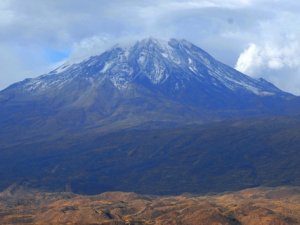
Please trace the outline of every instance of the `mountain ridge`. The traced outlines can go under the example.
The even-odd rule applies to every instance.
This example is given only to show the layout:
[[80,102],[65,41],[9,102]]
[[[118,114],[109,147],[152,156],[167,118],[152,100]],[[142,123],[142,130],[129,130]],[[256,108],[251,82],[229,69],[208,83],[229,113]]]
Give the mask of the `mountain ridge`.
[[[126,84],[144,75],[153,84],[160,84],[165,82],[170,77],[174,76],[184,79],[200,78],[206,76],[210,76],[219,81],[221,80],[227,88],[239,88],[244,87],[255,94],[260,95],[271,95],[275,92],[280,92],[278,88],[268,82],[263,82],[263,80],[251,78],[223,64],[216,60],[205,51],[185,40],[170,39],[169,41],[164,41],[151,38],[147,38],[137,42],[130,46],[124,47],[117,45],[106,51],[98,55],[89,57],[78,63],[63,65],[48,73],[37,78],[27,79],[20,83],[27,85],[29,91],[44,87],[43,80],[45,83],[51,76],[56,75],[60,77],[51,77],[59,79],[63,75],[65,75],[64,78],[70,79],[75,76],[88,77],[109,77],[111,82],[119,89],[126,88]],[[228,76],[226,72],[229,68],[239,80],[232,80],[232,76]],[[272,90],[273,92],[255,90],[254,85],[258,85],[258,88],[264,88]],[[182,69],[183,75],[173,73],[179,71],[167,71],[171,69]],[[178,90],[180,84],[176,82],[176,87]],[[50,87],[54,87],[55,83],[50,83]],[[148,70],[151,65],[154,70]],[[216,70],[214,73],[208,69]],[[76,71],[76,69],[81,68],[81,71]],[[91,66],[93,70],[88,70]]]
[[[172,122],[176,121],[201,123],[229,118],[265,115],[280,115],[300,112],[300,101],[296,96],[282,91],[270,83],[262,79],[253,79],[216,60],[200,48],[184,40],[171,39],[167,41],[159,41],[155,39],[144,39],[124,48],[116,46],[97,56],[91,57],[79,63],[72,64],[68,66],[64,65],[40,77],[25,80],[14,84],[0,92],[0,124],[23,120],[23,116],[28,118],[32,121],[39,120],[44,124],[50,123],[65,124],[70,118],[74,118],[69,123],[72,129],[72,121],[81,121],[82,127],[98,125],[103,126],[112,123],[134,125],[151,121]],[[17,111],[23,111],[22,116]]]
[[299,185],[298,149],[300,102],[299,97],[284,92],[262,79],[253,79],[219,62],[189,42],[173,40],[162,46],[154,41],[148,39],[136,43],[128,51],[117,46],[100,55],[66,68],[60,68],[38,78],[26,80],[15,84],[0,93],[0,172],[0,189],[6,188],[13,182],[28,182],[31,186],[53,191],[61,191],[68,186],[78,193],[96,193],[115,190],[134,191],[141,193],[174,194],[185,192],[203,193],[211,191],[234,190],[261,185],[283,185],[288,184]]

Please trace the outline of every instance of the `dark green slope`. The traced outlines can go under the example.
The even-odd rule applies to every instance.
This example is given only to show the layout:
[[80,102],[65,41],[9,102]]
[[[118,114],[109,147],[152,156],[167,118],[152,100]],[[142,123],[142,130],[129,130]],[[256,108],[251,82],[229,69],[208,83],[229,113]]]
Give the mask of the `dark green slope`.
[[13,183],[18,183],[52,191],[69,189],[79,193],[91,194],[116,190],[152,194],[177,194],[185,192],[200,193],[234,190],[261,185],[271,186],[284,185],[300,185],[300,117],[294,118],[283,117],[279,118],[231,121],[206,125],[159,129],[150,129],[146,127],[125,130],[104,135],[92,130],[83,134],[66,135],[62,138],[41,142],[32,142],[28,139],[27,144],[4,144],[0,153],[0,188],[4,189]]

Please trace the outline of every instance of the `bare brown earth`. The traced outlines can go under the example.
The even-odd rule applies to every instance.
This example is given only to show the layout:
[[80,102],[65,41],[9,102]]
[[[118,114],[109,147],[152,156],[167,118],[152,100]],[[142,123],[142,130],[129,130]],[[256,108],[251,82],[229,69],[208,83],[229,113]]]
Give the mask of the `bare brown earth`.
[[93,196],[88,196],[76,195],[72,193],[45,193],[33,191],[26,191],[21,188],[12,188],[0,194],[0,225],[17,224],[36,224],[41,225],[86,224],[93,225],[97,224],[114,225],[137,224],[200,225],[277,225],[300,224],[300,187],[280,187],[278,188],[262,188],[248,189],[241,191],[214,195],[200,196],[187,195],[173,196],[152,196],[140,195],[133,193],[111,192]]

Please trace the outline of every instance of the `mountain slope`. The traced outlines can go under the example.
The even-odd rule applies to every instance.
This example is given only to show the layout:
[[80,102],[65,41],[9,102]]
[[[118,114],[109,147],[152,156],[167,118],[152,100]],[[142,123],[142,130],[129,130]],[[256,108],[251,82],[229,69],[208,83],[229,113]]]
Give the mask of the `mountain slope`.
[[218,192],[258,186],[300,185],[300,150],[300,122],[299,118],[276,118],[220,122],[211,124],[172,128],[163,128],[149,129],[148,127],[122,130],[104,135],[92,130],[75,135],[66,133],[62,136],[54,138],[27,140],[1,147],[0,158],[0,189],[4,189],[13,183],[22,184],[50,191],[72,190],[76,193],[93,194],[109,191],[131,191],[149,194],[180,194],[185,192],[196,193]]
[[116,46],[100,55],[91,57],[79,63],[66,64],[45,75],[17,83],[0,92],[0,190],[14,183],[27,183],[31,186],[49,190],[63,190],[67,187],[79,193],[94,193],[117,190],[161,194],[176,194],[184,192],[201,192],[232,190],[260,185],[300,184],[299,176],[299,118],[293,115],[300,113],[300,101],[298,97],[282,91],[264,80],[251,78],[219,62],[202,50],[187,41],[171,39],[167,42],[150,39],[146,39],[125,47]]
[[110,126],[117,127],[132,126],[143,123],[154,121],[178,123],[204,122],[233,117],[241,117],[268,114],[286,114],[300,110],[298,98],[280,90],[270,83],[262,79],[253,79],[219,62],[198,47],[184,40],[171,39],[167,42],[149,38],[139,41],[131,45],[124,47],[118,45],[100,55],[91,57],[79,63],[71,64],[66,64],[45,75],[17,83],[0,92],[0,123],[2,127],[9,129],[22,123],[26,129],[61,129],[79,129],[98,126],[106,129]]

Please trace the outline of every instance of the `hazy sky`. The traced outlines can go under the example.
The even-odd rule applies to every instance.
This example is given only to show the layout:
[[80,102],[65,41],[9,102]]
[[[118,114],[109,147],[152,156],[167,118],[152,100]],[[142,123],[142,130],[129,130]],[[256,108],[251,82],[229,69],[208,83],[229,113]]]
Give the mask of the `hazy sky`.
[[190,0],[183,1],[173,0],[52,0],[0,0],[0,89],[4,88],[10,84],[28,77],[34,77],[46,72],[63,61],[72,58],[82,57],[100,52],[118,42],[124,42],[151,36],[162,39],[175,38],[183,38],[196,44],[223,62],[232,66],[245,73],[254,77],[263,77],[283,89],[300,95],[300,1],[292,0]]

